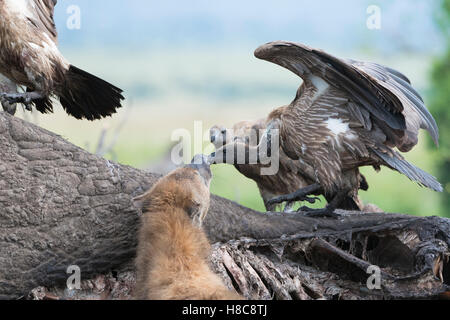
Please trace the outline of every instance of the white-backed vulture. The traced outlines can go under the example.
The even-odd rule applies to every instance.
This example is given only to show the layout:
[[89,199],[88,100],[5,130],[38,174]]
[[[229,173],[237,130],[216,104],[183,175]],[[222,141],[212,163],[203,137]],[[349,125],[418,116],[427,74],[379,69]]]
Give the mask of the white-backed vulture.
[[[303,174],[297,161],[291,159],[280,148],[279,153],[279,168],[277,173],[273,175],[265,175],[261,173],[261,169],[270,165],[258,164],[234,164],[235,168],[246,177],[255,181],[267,211],[275,211],[277,203],[269,204],[269,201],[275,197],[290,193],[314,183]],[[215,126],[210,129],[210,139],[214,146],[218,149],[226,144],[236,140],[253,145],[257,145],[261,136],[266,128],[266,119],[261,119],[254,121],[242,121],[234,124],[232,129],[228,129],[222,126]],[[338,206],[339,209],[350,210],[363,210],[363,205],[361,201],[358,197],[352,198],[349,197]],[[284,211],[289,213],[296,202],[287,202]],[[364,180],[362,187],[366,191],[368,187]],[[314,195],[321,195],[320,190]],[[256,139],[250,139],[253,135]],[[329,196],[327,200],[331,200]],[[362,180],[365,177],[361,176]]]
[[58,97],[62,106],[68,114],[78,119],[96,120],[116,113],[116,109],[121,107],[122,90],[101,79],[86,72],[70,64],[63,56],[57,48],[57,33],[53,17],[56,0],[0,0],[0,73],[8,79],[10,83],[26,88],[26,92],[17,92],[13,90],[5,90],[4,86],[0,86],[0,101],[6,111],[14,115],[15,110],[14,103],[23,103],[29,111],[33,106],[41,113],[53,112],[52,97]]
[[[277,150],[270,150],[270,139],[278,135],[281,148],[290,158],[299,162],[305,175],[314,183],[292,194],[272,199],[269,204],[288,200],[301,200],[320,189],[333,198],[324,209],[305,209],[308,215],[317,216],[335,216],[334,211],[346,197],[353,197],[357,195],[361,180],[358,168],[364,166],[372,166],[377,170],[384,165],[403,174],[420,185],[441,192],[443,187],[434,177],[408,162],[396,149],[403,152],[409,151],[417,144],[419,129],[426,129],[431,135],[434,142],[438,145],[438,129],[435,121],[425,106],[424,101],[413,87],[407,77],[395,70],[378,64],[337,58],[321,50],[317,50],[301,44],[283,41],[276,41],[261,46],[254,52],[257,58],[272,62],[288,69],[303,79],[303,83],[300,87],[295,98],[289,105],[278,108],[269,115],[266,131],[257,147],[245,146],[251,152],[258,151],[258,161],[263,163],[264,157]],[[241,142],[233,141],[231,146],[225,146],[210,156],[210,162],[222,162],[227,149],[235,150]]]

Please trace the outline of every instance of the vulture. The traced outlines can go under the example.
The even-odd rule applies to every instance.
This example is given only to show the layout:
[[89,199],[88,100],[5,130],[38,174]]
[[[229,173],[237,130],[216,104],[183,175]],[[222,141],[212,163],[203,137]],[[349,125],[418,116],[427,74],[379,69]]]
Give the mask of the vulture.
[[[290,193],[314,183],[314,181],[310,180],[301,172],[301,168],[296,161],[290,158],[280,148],[279,153],[279,169],[277,173],[273,175],[265,175],[261,173],[261,169],[270,165],[243,163],[245,164],[234,164],[235,168],[243,175],[256,183],[267,211],[275,211],[277,204],[268,202],[275,197]],[[267,119],[263,118],[255,121],[242,121],[235,124],[232,129],[228,129],[222,126],[213,126],[210,130],[210,140],[217,150],[226,144],[236,140],[253,145],[259,144],[260,137],[266,128],[266,123]],[[364,207],[361,200],[357,197],[353,198],[348,197],[337,208],[347,210],[357,210],[362,211]],[[284,212],[292,212],[295,201],[287,201]],[[367,190],[368,186],[363,176],[361,175],[362,180],[361,188]],[[320,195],[324,193],[320,190],[315,195]],[[330,197],[326,198],[329,202]]]
[[[52,97],[58,97],[62,106],[68,114],[78,119],[96,120],[113,114],[120,107],[123,99],[122,90],[109,83],[70,64],[63,56],[57,48],[57,33],[53,17],[56,0],[0,0],[0,101],[5,111],[13,115],[16,109],[15,103],[23,103],[29,111],[34,106],[40,113],[48,113],[53,112]],[[22,93],[18,91],[17,87],[23,87]]]
[[[245,145],[247,152],[257,152],[257,161],[261,162],[276,149],[271,151],[271,139],[278,138],[282,150],[290,158],[297,161],[304,175],[313,183],[290,194],[271,199],[268,204],[291,200],[306,200],[307,196],[321,190],[332,199],[322,209],[301,208],[306,215],[336,217],[335,211],[346,197],[356,197],[362,180],[358,168],[364,166],[373,166],[378,172],[382,165],[401,173],[420,185],[439,192],[443,190],[441,184],[432,176],[404,159],[400,152],[409,152],[418,142],[419,129],[427,130],[437,146],[439,137],[437,125],[417,91],[413,88],[408,78],[398,71],[376,63],[337,58],[321,50],[314,49],[302,44],[284,41],[276,41],[261,46],[255,50],[255,57],[280,65],[302,78],[303,82],[297,91],[296,97],[289,105],[280,107],[271,112],[268,117],[266,130],[257,146]],[[217,150],[209,158],[210,163],[219,163],[225,161],[227,150],[234,150],[244,142],[234,141]],[[234,161],[238,160],[235,154]]]

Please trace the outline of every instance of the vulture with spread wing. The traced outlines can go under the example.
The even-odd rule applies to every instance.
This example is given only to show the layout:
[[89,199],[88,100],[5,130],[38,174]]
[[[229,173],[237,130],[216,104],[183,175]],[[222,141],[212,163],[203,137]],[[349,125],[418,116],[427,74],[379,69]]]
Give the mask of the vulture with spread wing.
[[[299,161],[291,159],[279,148],[279,167],[276,174],[266,175],[262,173],[262,169],[270,166],[270,164],[247,163],[234,165],[239,172],[246,177],[255,181],[267,211],[275,211],[278,203],[269,203],[274,197],[284,195],[290,192],[294,192],[315,182],[314,180],[310,180],[302,171]],[[210,129],[210,140],[217,149],[233,141],[241,141],[253,146],[258,144],[266,128],[267,119],[261,119],[254,121],[242,121],[233,125],[233,128],[227,129],[221,126],[215,126]],[[350,210],[364,210],[364,206],[359,197],[347,197],[338,205],[337,209]],[[294,201],[287,201],[283,212],[292,212],[295,204],[295,198]],[[361,175],[362,180],[360,184],[361,189],[367,190],[368,186],[363,175]],[[332,199],[333,195],[325,194],[327,202]],[[318,190],[314,195],[323,195],[323,190]],[[307,199],[313,203],[317,197],[312,197]]]
[[[374,63],[340,59],[326,53],[301,44],[282,41],[267,43],[255,51],[255,57],[275,63],[292,71],[303,79],[303,83],[300,87],[294,100],[289,105],[275,109],[269,116],[266,132],[256,149],[269,149],[268,141],[276,131],[279,136],[281,149],[292,159],[298,160],[303,171],[314,183],[292,194],[272,199],[269,204],[289,200],[302,200],[319,189],[333,197],[325,208],[315,210],[304,208],[311,215],[334,215],[334,210],[347,196],[356,197],[361,179],[358,168],[362,166],[372,166],[377,170],[383,165],[399,172],[421,185],[437,191],[442,191],[442,186],[434,177],[406,161],[398,151],[407,152],[417,144],[419,129],[426,129],[438,145],[438,129],[435,121],[425,106],[423,101],[406,76],[393,69]],[[210,162],[223,162],[222,155],[231,146],[225,146],[211,155]]]
[[[68,114],[78,119],[84,119],[93,120],[112,115],[120,107],[123,99],[122,90],[103,80],[71,65],[62,55],[57,48],[57,34],[53,17],[56,0],[0,0],[0,101],[5,111],[15,114],[15,103],[23,103],[29,111],[33,105],[40,113],[48,113],[53,111],[52,96],[59,97],[62,106]],[[26,88],[26,92],[17,92],[17,85]]]

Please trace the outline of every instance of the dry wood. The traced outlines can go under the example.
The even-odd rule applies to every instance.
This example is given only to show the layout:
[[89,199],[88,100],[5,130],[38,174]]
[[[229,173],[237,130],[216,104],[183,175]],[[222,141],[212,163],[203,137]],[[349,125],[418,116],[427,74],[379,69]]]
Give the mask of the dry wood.
[[[27,296],[34,287],[31,297],[45,299],[63,298],[114,299],[129,298],[132,291],[134,276],[131,265],[136,243],[136,231],[139,215],[131,200],[133,196],[140,194],[158,179],[157,175],[111,162],[82,150],[54,134],[36,126],[0,112],[0,298],[11,299]],[[211,264],[229,286],[235,287],[249,298],[306,299],[446,298],[450,289],[450,220],[436,217],[423,218],[397,214],[361,214],[353,212],[341,212],[341,219],[315,219],[293,214],[260,213],[214,195],[205,226],[210,239],[214,243]],[[377,264],[384,273],[404,280],[397,281],[383,277],[381,290],[368,290],[366,284],[368,274],[362,269],[369,264]],[[78,265],[82,273],[84,291],[63,290],[67,277],[66,270],[69,265]]]

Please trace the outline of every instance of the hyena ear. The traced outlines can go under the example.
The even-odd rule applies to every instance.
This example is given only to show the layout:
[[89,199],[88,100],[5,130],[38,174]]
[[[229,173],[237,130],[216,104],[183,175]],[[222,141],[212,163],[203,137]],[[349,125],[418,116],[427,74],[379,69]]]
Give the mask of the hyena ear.
[[143,210],[146,205],[148,205],[148,201],[146,201],[146,194],[142,194],[142,195],[136,197],[132,199],[132,201],[135,207],[139,208],[139,209]]

